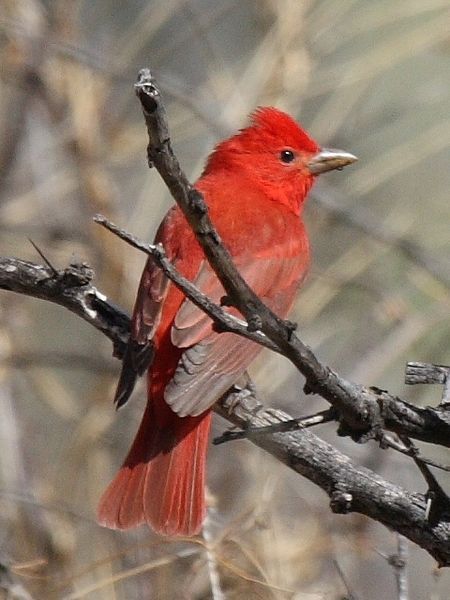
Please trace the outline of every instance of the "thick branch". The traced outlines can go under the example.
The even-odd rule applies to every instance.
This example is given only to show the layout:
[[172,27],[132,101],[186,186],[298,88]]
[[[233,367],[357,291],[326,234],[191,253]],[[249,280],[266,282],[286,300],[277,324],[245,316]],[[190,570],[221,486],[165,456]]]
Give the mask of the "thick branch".
[[[426,517],[426,501],[423,495],[409,492],[398,486],[387,481],[368,469],[354,464],[349,458],[315,435],[308,428],[297,432],[279,433],[251,438],[252,442],[265,450],[294,470],[319,486],[329,495],[332,512],[341,513],[358,512],[382,523],[391,529],[397,531],[428,551],[442,567],[450,565],[450,524],[448,515],[437,522],[429,522]],[[290,416],[283,411],[265,410],[254,396],[248,396],[236,405],[232,395],[227,395],[218,405],[217,412],[240,427],[261,427],[290,420]]]
[[450,373],[450,367],[446,365],[438,365],[420,362],[411,362],[413,361],[407,363],[405,371],[405,383],[409,385],[424,384],[440,384],[444,385],[449,377]]
[[87,264],[72,264],[67,268],[56,272],[49,266],[40,265],[14,258],[0,257],[0,289],[7,290],[45,300],[61,305],[82,318],[99,330],[112,340],[114,344],[116,356],[121,357],[129,336],[130,317],[112,303],[92,285],[93,271]]

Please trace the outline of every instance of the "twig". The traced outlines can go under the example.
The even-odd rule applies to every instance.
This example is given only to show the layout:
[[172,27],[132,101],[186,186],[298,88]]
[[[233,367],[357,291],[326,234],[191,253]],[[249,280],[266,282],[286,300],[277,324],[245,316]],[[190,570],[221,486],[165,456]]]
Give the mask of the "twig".
[[397,552],[395,555],[391,555],[388,560],[389,564],[393,567],[397,586],[397,596],[398,600],[408,600],[409,596],[408,590],[407,567],[407,559],[408,553],[407,540],[401,535],[397,534]]
[[256,331],[250,331],[248,325],[243,321],[231,315],[214,303],[188,280],[179,273],[167,257],[164,249],[161,244],[155,245],[146,243],[140,240],[111,222],[101,215],[96,215],[93,220],[135,248],[152,257],[155,262],[172,282],[197,306],[207,314],[219,326],[219,330],[231,332],[241,335],[272,350],[279,352],[278,348],[260,332]]
[[436,478],[422,459],[418,457],[418,450],[412,442],[407,436],[399,436],[404,445],[411,450],[411,456],[413,460],[423,476],[428,486],[428,490],[426,495],[427,499],[426,519],[433,523],[440,519],[444,515],[450,518],[450,498],[439,483]]
[[380,431],[378,439],[381,448],[386,448],[388,447],[412,458],[416,458],[426,465],[448,472],[450,472],[450,466],[438,462],[423,456],[415,446],[410,445],[406,446],[402,443],[395,440],[383,431]]
[[61,305],[82,318],[103,333],[113,341],[116,356],[121,357],[129,336],[130,318],[123,311],[112,303],[92,285],[93,272],[87,264],[72,264],[68,267],[55,273],[53,268],[32,263],[15,258],[0,257],[0,289],[7,290],[45,300]]
[[52,272],[54,276],[58,277],[58,272],[57,270],[52,264],[42,251],[35,243],[31,238],[28,238],[29,241],[38,254],[49,268]]
[[310,416],[284,421],[264,427],[254,428],[250,427],[244,430],[235,431],[231,430],[226,431],[220,436],[213,439],[213,445],[219,445],[226,442],[243,439],[250,439],[256,436],[292,431],[325,423],[335,420],[337,415],[333,409],[329,409]]
[[[433,523],[426,518],[426,500],[423,495],[411,493],[384,479],[375,473],[364,467],[355,465],[351,460],[329,444],[317,437],[308,428],[294,432],[278,433],[252,438],[251,442],[267,451],[295,471],[317,484],[328,494],[333,512],[344,514],[355,511],[375,519],[415,542],[420,538],[422,547],[426,539],[427,550],[444,566],[443,555],[450,561],[450,521],[444,517]],[[226,395],[216,406],[216,412],[243,429],[250,427],[262,427],[286,421],[291,421],[291,417],[282,411],[267,411],[253,395],[246,396],[237,403],[234,395]]]
[[334,566],[344,586],[346,591],[345,600],[358,600],[357,596],[351,590],[350,585],[337,559],[335,558],[334,557],[333,562]]

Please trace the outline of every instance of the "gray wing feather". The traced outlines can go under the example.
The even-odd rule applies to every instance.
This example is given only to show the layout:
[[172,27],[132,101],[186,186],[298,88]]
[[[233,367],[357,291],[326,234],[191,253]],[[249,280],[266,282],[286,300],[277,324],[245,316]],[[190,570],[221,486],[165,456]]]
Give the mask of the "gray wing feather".
[[189,348],[183,353],[173,377],[166,387],[164,396],[171,409],[181,416],[197,416],[209,408],[245,371],[257,354],[261,351],[261,347],[243,338],[239,338],[232,334],[225,333],[220,335],[214,334],[207,339]]

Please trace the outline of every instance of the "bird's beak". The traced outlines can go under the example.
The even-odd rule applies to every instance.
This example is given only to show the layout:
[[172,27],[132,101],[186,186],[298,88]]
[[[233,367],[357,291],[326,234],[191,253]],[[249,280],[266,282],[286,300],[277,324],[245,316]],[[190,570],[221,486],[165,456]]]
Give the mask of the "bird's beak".
[[307,167],[312,175],[317,175],[335,169],[341,169],[346,166],[351,164],[358,160],[357,157],[345,151],[336,149],[322,148],[318,153],[314,155],[308,163]]

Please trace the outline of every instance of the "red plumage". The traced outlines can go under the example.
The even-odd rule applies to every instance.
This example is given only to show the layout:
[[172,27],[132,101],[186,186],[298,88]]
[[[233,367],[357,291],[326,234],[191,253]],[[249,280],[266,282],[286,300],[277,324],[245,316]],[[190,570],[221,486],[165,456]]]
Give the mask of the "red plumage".
[[[123,465],[101,499],[98,514],[99,522],[107,527],[124,529],[146,523],[157,532],[168,535],[192,535],[200,531],[205,514],[204,490],[206,455],[213,404],[243,373],[261,348],[241,337],[228,333],[213,333],[211,320],[170,283],[150,259],[144,269],[134,311],[131,339],[125,358],[116,398],[120,407],[127,399],[141,367],[140,358],[147,355],[150,339],[155,343],[155,357],[148,371],[148,403],[137,436]],[[196,187],[204,196],[211,218],[245,280],[269,307],[282,317],[286,316],[294,300],[296,290],[306,274],[309,263],[308,238],[300,216],[303,203],[315,177],[308,166],[319,153],[319,147],[291,117],[273,108],[261,108],[253,113],[250,125],[231,138],[219,144],[209,158]],[[156,236],[179,271],[191,280],[214,301],[219,302],[224,292],[180,210],[174,206],[165,217]]]

